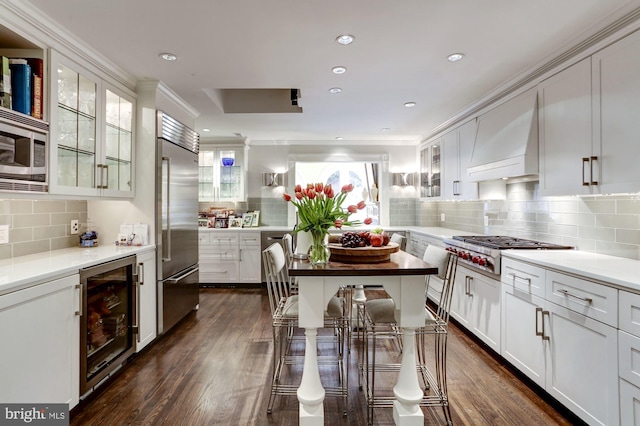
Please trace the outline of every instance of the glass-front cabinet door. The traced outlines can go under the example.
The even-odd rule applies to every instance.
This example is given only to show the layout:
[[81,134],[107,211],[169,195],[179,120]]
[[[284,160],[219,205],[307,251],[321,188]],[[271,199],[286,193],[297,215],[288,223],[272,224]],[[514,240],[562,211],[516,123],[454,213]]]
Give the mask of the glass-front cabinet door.
[[134,96],[126,94],[111,85],[92,72],[53,51],[51,55],[51,90],[54,94],[51,109],[51,137],[52,143],[50,175],[50,192],[56,194],[100,196],[133,197],[133,160]]
[[97,83],[66,66],[60,64],[57,68],[57,78],[58,88],[56,113],[57,111],[57,120],[54,124],[57,128],[57,174],[51,177],[52,185],[54,181],[59,185],[70,187],[95,188],[96,152],[96,101]]
[[201,144],[199,156],[199,200],[204,202],[209,201],[244,201],[245,197],[244,184],[245,186],[244,147],[228,147],[220,148]]
[[441,196],[441,139],[439,139],[420,150],[420,198],[432,198]]
[[133,106],[132,102],[107,89],[106,92],[105,137],[105,165],[101,168],[108,173],[102,183],[106,182],[106,189],[118,191],[132,191],[131,181],[132,171],[132,140]]

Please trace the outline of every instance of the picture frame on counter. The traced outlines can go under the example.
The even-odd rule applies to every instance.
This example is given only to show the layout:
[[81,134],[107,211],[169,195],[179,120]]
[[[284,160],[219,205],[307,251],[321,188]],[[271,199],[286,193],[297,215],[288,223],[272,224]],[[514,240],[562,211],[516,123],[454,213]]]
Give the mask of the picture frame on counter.
[[226,218],[216,218],[214,224],[214,228],[227,228],[228,226],[228,219]]
[[229,228],[242,228],[243,226],[243,219],[241,218],[235,218],[235,217],[229,219]]
[[251,213],[245,213],[242,218],[242,227],[250,227],[252,226],[253,218],[253,214]]
[[254,227],[258,227],[259,225],[260,210],[256,210],[252,212],[252,221],[251,226]]

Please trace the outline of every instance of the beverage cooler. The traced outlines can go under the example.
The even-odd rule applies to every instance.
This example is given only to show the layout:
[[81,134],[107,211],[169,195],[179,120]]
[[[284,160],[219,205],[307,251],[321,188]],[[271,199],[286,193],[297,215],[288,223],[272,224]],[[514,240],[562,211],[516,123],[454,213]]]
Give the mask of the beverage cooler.
[[135,287],[137,276],[135,255],[126,258],[82,269],[80,273],[81,290],[80,335],[81,339],[80,352],[80,395],[84,394],[114,371],[118,369],[134,351],[134,334],[137,333]]

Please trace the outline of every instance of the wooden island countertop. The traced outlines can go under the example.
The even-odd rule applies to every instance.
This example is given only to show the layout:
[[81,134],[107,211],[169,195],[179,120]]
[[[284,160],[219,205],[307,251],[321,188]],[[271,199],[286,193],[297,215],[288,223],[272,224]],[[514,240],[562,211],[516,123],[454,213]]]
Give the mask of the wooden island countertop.
[[352,263],[334,262],[330,260],[328,264],[317,266],[312,265],[308,260],[302,260],[294,259],[289,266],[289,276],[387,276],[410,275],[429,275],[438,273],[438,269],[416,257],[403,251],[399,251],[391,254],[389,261],[377,263]]

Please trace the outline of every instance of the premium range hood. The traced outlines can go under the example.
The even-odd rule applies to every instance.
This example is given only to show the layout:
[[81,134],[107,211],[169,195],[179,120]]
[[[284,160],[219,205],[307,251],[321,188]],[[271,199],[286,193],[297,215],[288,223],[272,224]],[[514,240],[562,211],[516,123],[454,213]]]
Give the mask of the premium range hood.
[[533,88],[487,112],[478,118],[478,127],[470,166],[467,170],[469,179],[473,181],[479,181],[525,177],[534,181],[538,174],[538,134],[537,111],[537,90]]

